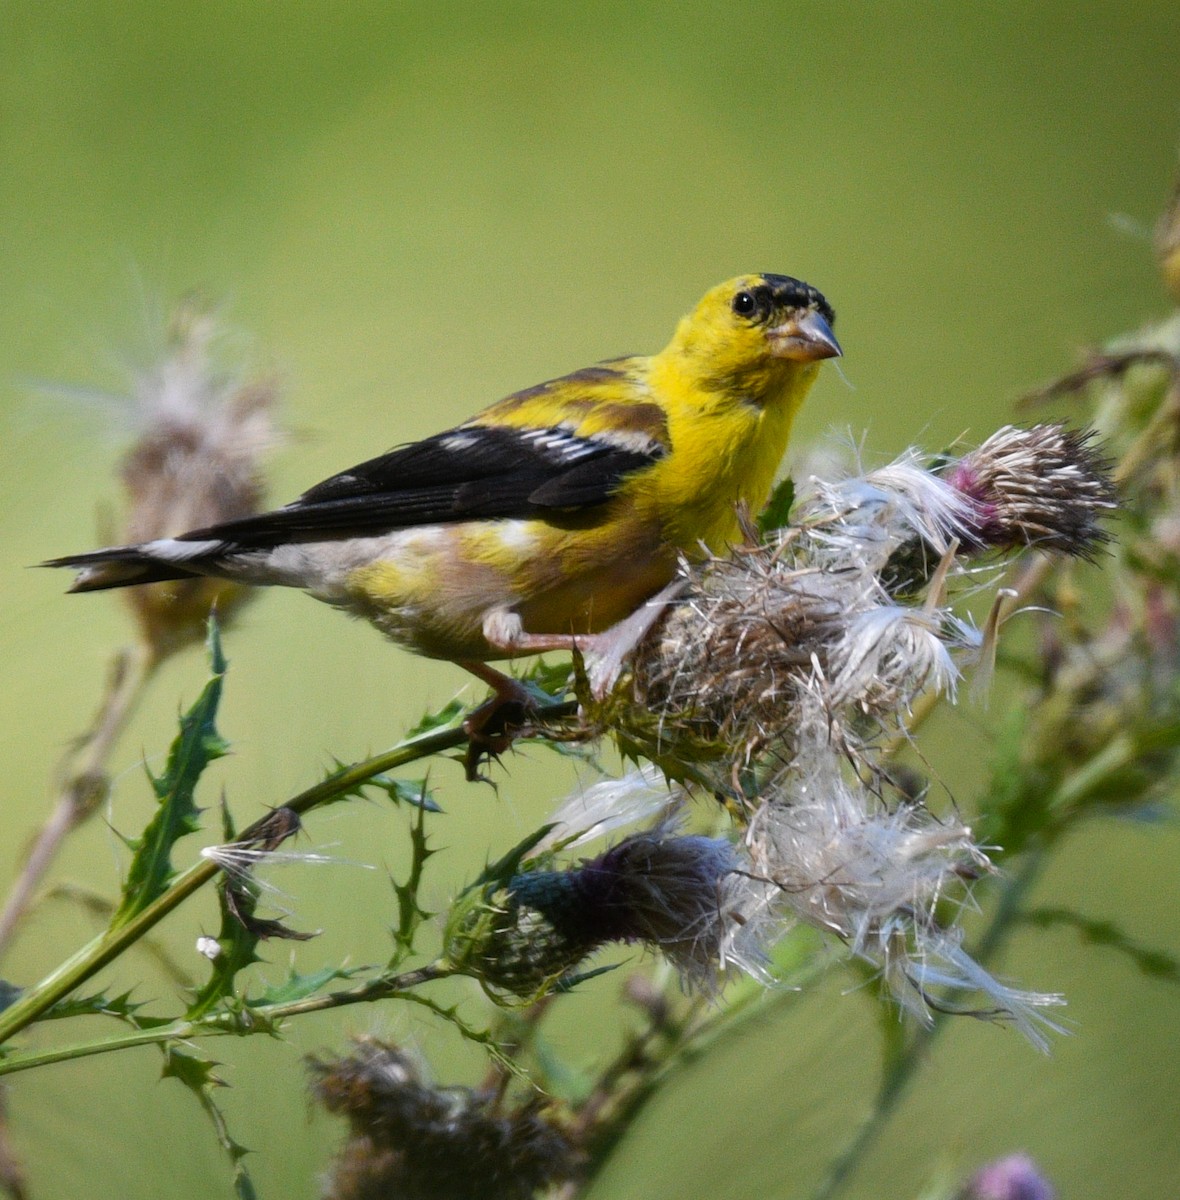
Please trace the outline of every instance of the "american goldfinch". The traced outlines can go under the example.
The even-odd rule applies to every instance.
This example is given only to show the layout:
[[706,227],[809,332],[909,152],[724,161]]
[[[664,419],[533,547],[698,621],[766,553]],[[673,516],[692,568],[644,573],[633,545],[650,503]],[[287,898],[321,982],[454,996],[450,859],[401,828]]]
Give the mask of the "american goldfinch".
[[824,359],[840,355],[830,306],[817,290],[790,276],[752,273],[716,286],[681,320],[668,346],[655,356],[612,359],[515,393],[455,428],[393,450],[331,477],[283,508],[152,541],[55,559],[45,565],[82,568],[71,590],[81,592],[208,575],[254,585],[290,585],[370,622],[393,640],[420,654],[456,662],[504,692],[507,678],[482,665],[489,660],[565,647],[621,622],[674,579],[679,557],[720,551],[739,537],[738,503],[757,513],[769,495],[795,416]]

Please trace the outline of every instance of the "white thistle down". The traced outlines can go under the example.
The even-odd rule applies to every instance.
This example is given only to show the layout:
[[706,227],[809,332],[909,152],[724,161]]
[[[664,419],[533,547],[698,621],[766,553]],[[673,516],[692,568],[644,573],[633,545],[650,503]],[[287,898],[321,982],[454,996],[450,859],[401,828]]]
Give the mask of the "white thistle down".
[[[1009,1018],[1037,1047],[1056,1026],[1041,1013],[1061,997],[1019,991],[1001,984],[966,953],[957,921],[972,881],[993,868],[962,820],[934,816],[920,799],[885,802],[881,745],[910,736],[909,717],[920,695],[939,692],[953,700],[963,666],[979,657],[985,636],[953,608],[956,599],[977,588],[977,554],[1034,544],[1085,557],[1103,540],[1096,520],[1112,505],[1110,485],[1090,438],[1055,425],[1002,430],[978,450],[936,469],[914,450],[880,469],[833,482],[813,480],[785,530],[687,571],[685,593],[634,656],[629,677],[604,711],[626,749],[672,765],[688,762],[738,799],[743,829],[737,866],[718,893],[722,961],[765,979],[770,947],[801,920],[835,935],[856,958],[871,963],[897,1002],[925,1021],[936,1008]],[[642,772],[595,786],[568,801],[559,818],[574,829],[595,832],[673,808],[682,796],[660,788],[649,767]]]

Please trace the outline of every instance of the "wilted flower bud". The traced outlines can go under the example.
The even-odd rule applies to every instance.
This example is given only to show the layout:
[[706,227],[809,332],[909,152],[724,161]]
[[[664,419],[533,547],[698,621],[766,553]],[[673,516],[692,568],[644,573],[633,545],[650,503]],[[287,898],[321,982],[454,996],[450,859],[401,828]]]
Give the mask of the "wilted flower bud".
[[1087,559],[1110,537],[1097,523],[1116,507],[1109,463],[1096,447],[1092,430],[1073,430],[1061,424],[1044,424],[1026,428],[1005,426],[974,451],[951,463],[943,473],[947,482],[971,502],[961,535],[967,549],[1009,549],[1025,546]]
[[423,1082],[411,1058],[396,1047],[371,1038],[361,1038],[352,1054],[336,1060],[310,1059],[313,1093],[329,1111],[347,1118],[351,1132],[332,1169],[324,1195],[326,1200],[367,1200],[387,1196],[407,1200],[528,1200],[540,1190],[574,1178],[580,1158],[567,1137],[539,1103],[529,1103],[505,1113],[488,1098],[465,1088],[435,1088]]
[[[242,382],[217,369],[211,350],[218,331],[215,317],[200,305],[188,301],[174,314],[166,352],[156,365],[135,377],[135,392],[141,419],[141,434],[124,458],[120,471],[128,502],[123,538],[127,544],[153,540],[258,512],[265,494],[259,460],[279,440],[271,416],[277,393],[270,381]],[[249,594],[242,586],[205,578],[193,578],[126,589],[120,593],[133,608],[148,643],[158,655],[201,637],[211,608],[216,604],[223,621]]]
[[572,972],[586,957],[609,942],[642,943],[665,954],[689,984],[708,989],[716,986],[723,923],[722,912],[726,882],[735,862],[729,842],[698,836],[673,836],[658,830],[632,835],[595,858],[565,870],[522,869],[506,879],[471,888],[458,901],[447,924],[447,954],[455,965],[493,988],[528,999]]
[[1055,1200],[1056,1192],[1040,1172],[1032,1159],[1027,1154],[1013,1154],[982,1167],[959,1194],[958,1200]]

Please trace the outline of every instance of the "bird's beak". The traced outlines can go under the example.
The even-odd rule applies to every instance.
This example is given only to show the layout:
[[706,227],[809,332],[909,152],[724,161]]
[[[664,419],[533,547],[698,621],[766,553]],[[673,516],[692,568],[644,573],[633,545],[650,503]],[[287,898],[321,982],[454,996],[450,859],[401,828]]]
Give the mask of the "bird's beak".
[[808,310],[798,317],[793,317],[768,331],[771,347],[771,353],[776,357],[802,362],[808,362],[842,356],[842,351],[827,320],[816,310]]

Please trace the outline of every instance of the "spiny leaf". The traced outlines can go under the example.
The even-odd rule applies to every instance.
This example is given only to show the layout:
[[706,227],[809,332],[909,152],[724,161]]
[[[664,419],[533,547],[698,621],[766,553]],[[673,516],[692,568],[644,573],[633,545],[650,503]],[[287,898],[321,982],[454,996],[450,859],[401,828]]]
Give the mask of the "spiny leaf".
[[620,963],[612,963],[603,965],[583,971],[563,976],[553,984],[552,991],[559,994],[569,993],[582,984],[596,977],[619,969],[624,964]]
[[1045,906],[1033,909],[1024,914],[1022,919],[1030,924],[1045,928],[1060,925],[1075,928],[1086,943],[1112,948],[1126,957],[1146,976],[1173,983],[1180,983],[1180,959],[1164,951],[1143,946],[1110,921],[1089,918],[1068,908]]
[[217,941],[219,952],[213,960],[210,978],[200,990],[185,1016],[191,1020],[199,1019],[215,1008],[220,1001],[232,995],[234,980],[240,971],[260,960],[256,952],[260,937],[226,913],[223,902],[222,928]]
[[[400,965],[413,951],[414,938],[421,924],[433,915],[420,905],[418,898],[426,862],[435,852],[429,848],[425,827],[425,815],[428,810],[425,804],[419,804],[410,832],[411,860],[409,872],[405,882],[393,885],[399,913],[397,928],[393,932],[395,952],[390,964],[391,968]],[[426,795],[426,782],[422,781],[422,796]]]
[[434,813],[442,813],[442,808],[431,796],[425,779],[415,780],[403,780],[384,775],[379,775],[371,778],[361,787],[372,786],[384,792],[391,801],[398,803],[405,804]]
[[140,1015],[140,1010],[146,1002],[131,1001],[131,990],[112,997],[102,993],[66,999],[59,1002],[47,1011],[42,1019],[61,1019],[78,1016],[95,1015],[111,1016],[125,1021],[138,1029],[148,1029],[170,1024],[171,1018],[154,1018]]
[[465,891],[469,891],[489,883],[505,884],[516,874],[521,863],[527,858],[530,851],[542,841],[555,826],[551,824],[546,824],[531,832],[498,860],[488,865],[480,875]]
[[112,921],[112,928],[120,927],[140,912],[165,891],[175,874],[171,861],[172,848],[178,839],[199,829],[199,810],[194,801],[195,786],[207,765],[227,752],[227,745],[217,732],[214,724],[226,666],[221,650],[216,623],[211,619],[209,625],[208,650],[212,675],[195,704],[181,717],[179,734],[172,745],[164,774],[158,777],[149,776],[159,804],[157,812],[140,837],[128,842],[134,851],[119,907]]
[[521,681],[540,691],[547,701],[559,700],[570,691],[571,679],[571,664],[565,661],[553,662],[541,658],[536,660],[521,677]]
[[[401,780],[385,774],[375,774],[339,791],[333,798],[333,803],[348,799],[360,799],[365,797],[365,789],[373,787],[382,792],[393,802],[425,807],[428,811],[441,812],[441,808],[426,789],[424,780],[414,781]],[[325,775],[324,783],[329,784],[355,770],[356,764],[347,764],[337,760],[332,770]]]
[[238,1200],[257,1200],[257,1195],[243,1161],[249,1150],[231,1136],[223,1113],[212,1097],[213,1088],[225,1085],[213,1072],[218,1063],[173,1045],[164,1047],[165,1062],[162,1074],[163,1078],[175,1078],[191,1090],[212,1122],[218,1141],[229,1157],[233,1171],[234,1193]]
[[327,967],[307,974],[301,974],[292,969],[286,980],[279,984],[265,987],[259,995],[250,997],[247,1003],[251,1009],[271,1005],[288,1003],[304,999],[316,993],[333,981],[352,979],[361,972],[362,968]]
[[441,708],[432,713],[425,714],[416,725],[409,730],[406,735],[406,741],[454,723],[465,707],[462,701],[454,697]]

